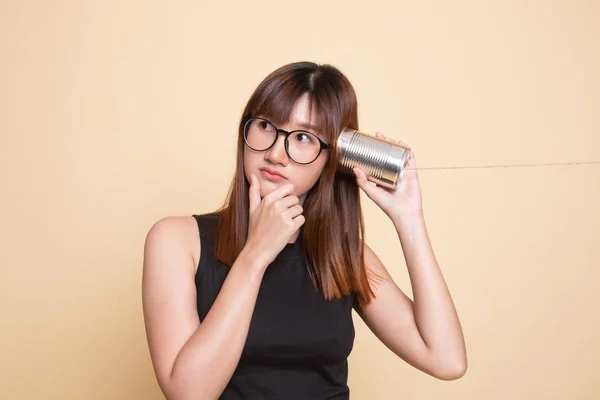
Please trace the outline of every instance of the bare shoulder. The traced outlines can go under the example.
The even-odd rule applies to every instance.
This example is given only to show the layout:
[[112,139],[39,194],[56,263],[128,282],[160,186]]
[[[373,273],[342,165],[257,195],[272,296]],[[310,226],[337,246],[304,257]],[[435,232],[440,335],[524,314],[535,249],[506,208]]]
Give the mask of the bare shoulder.
[[146,236],[144,247],[144,257],[146,260],[158,256],[169,256],[176,252],[178,256],[189,255],[196,266],[199,259],[200,247],[199,233],[197,223],[194,217],[190,216],[168,216],[160,219],[151,226]]
[[152,240],[159,239],[157,240],[174,239],[189,238],[189,236],[193,236],[198,237],[198,227],[195,218],[191,216],[167,216],[156,221],[151,227],[146,238]]

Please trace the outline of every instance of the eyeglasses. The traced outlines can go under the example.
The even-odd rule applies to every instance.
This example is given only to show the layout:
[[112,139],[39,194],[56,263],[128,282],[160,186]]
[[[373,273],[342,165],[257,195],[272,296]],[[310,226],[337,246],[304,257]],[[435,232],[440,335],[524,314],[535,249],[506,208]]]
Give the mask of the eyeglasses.
[[316,160],[324,149],[329,149],[330,145],[324,142],[313,133],[303,130],[287,131],[276,127],[273,123],[266,119],[257,117],[252,117],[245,123],[243,132],[246,145],[252,149],[258,151],[265,151],[272,147],[276,142],[280,133],[285,134],[285,149],[288,157],[298,164],[309,164]]

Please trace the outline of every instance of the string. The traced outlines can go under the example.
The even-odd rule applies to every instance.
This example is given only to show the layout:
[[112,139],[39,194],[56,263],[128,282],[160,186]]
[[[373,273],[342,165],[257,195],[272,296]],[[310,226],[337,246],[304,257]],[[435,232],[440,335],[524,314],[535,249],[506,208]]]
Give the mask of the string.
[[583,161],[581,162],[548,163],[528,164],[502,164],[482,165],[478,165],[452,166],[428,167],[421,167],[413,168],[407,167],[406,170],[445,170],[468,169],[479,169],[502,168],[524,168],[537,167],[560,166],[585,165],[589,165],[600,164],[600,161]]

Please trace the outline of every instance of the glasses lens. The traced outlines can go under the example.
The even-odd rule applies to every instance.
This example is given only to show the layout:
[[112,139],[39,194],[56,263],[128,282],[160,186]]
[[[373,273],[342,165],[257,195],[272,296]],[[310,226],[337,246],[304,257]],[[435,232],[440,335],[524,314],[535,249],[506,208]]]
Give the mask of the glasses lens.
[[267,121],[260,119],[251,119],[245,124],[244,137],[248,146],[256,150],[264,150],[270,147],[275,140],[277,134],[274,126]]
[[291,158],[298,163],[309,163],[315,160],[319,154],[320,148],[320,143],[316,136],[308,132],[302,131],[298,131],[291,134],[288,138],[288,151]]

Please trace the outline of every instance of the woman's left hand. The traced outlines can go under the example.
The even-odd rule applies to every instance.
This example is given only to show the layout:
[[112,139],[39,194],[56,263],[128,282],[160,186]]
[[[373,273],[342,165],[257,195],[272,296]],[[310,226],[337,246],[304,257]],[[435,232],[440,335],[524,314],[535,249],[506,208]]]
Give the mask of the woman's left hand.
[[[357,178],[357,183],[370,199],[374,201],[382,210],[386,214],[393,220],[403,217],[401,215],[418,213],[422,212],[422,204],[421,191],[416,168],[416,161],[413,153],[410,151],[409,158],[402,178],[398,186],[395,190],[376,185],[375,183],[368,181],[366,175],[362,169],[355,167],[354,172]],[[377,132],[376,138],[387,140],[405,147],[410,148],[407,144],[401,141],[388,138]]]

